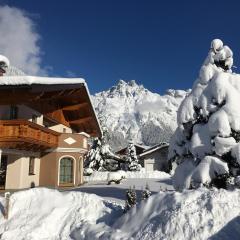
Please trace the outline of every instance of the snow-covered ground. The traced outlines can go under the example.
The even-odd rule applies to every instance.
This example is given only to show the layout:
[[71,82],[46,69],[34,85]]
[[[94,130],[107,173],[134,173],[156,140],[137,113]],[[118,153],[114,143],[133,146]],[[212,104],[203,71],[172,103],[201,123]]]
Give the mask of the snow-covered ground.
[[[201,188],[197,190],[187,190],[181,193],[173,191],[160,192],[151,196],[148,200],[143,201],[127,213],[123,214],[122,204],[107,201],[93,194],[89,194],[75,191],[63,192],[42,188],[37,188],[19,192],[13,194],[10,199],[10,206],[9,219],[6,221],[0,213],[0,238],[5,240],[9,239],[22,240],[55,240],[59,239],[104,240],[108,239],[115,240],[145,240],[166,239],[177,240],[182,239],[186,240],[199,239],[239,239],[240,214],[240,190],[231,191]],[[1,206],[1,211],[5,203],[3,198],[0,198]]]
[[115,184],[107,185],[107,181],[95,181],[89,182],[83,186],[76,188],[70,191],[77,191],[96,194],[97,195],[107,200],[111,200],[123,204],[126,198],[126,191],[127,189],[135,187],[137,195],[140,198],[142,190],[146,187],[146,183],[148,185],[152,194],[156,194],[157,193],[161,190],[166,190],[173,191],[172,182],[172,181],[168,174],[167,173],[165,178],[131,178],[125,179],[120,183],[122,184]]

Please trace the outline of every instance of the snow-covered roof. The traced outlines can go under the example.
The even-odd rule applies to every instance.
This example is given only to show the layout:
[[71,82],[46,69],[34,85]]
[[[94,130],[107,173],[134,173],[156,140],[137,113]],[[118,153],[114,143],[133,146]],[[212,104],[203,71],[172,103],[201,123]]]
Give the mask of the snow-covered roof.
[[3,75],[6,76],[22,76],[26,75],[23,71],[14,66],[10,65],[7,69],[5,74]]
[[67,78],[49,77],[45,77],[31,76],[27,76],[23,75],[21,76],[4,76],[0,77],[0,85],[10,86],[25,85],[41,84],[42,85],[69,84],[85,84],[85,80],[81,78]]
[[138,155],[140,156],[138,157],[142,157],[156,151],[158,151],[158,150],[169,146],[169,144],[164,142],[165,143],[161,143],[147,149],[142,153]]
[[[144,152],[148,147],[144,145],[133,143],[135,147],[137,147],[143,149]],[[120,149],[115,153],[117,153],[121,152],[127,149],[129,147],[127,146],[124,147]]]
[[79,134],[84,136],[88,138],[90,137],[90,135],[84,132],[80,132]]
[[[54,87],[55,91],[55,85],[59,86],[59,89],[71,88],[71,87],[75,88],[76,85],[77,89],[79,87],[84,88],[86,92],[87,97],[86,95],[87,101],[91,102],[89,103],[90,107],[93,113],[93,116],[97,123],[98,128],[97,126],[99,133],[100,131],[100,136],[102,133],[101,128],[94,108],[92,103],[90,94],[88,88],[88,87],[84,79],[80,78],[69,78],[51,77],[47,77],[29,76],[25,75],[11,76],[7,76],[5,75],[0,77],[0,88],[3,87],[5,92],[5,88],[17,88],[20,86],[31,86],[33,85],[38,86],[43,86],[44,84],[44,89],[47,91],[52,91]],[[53,88],[50,88],[51,85]],[[74,103],[70,103],[68,104],[72,104]]]
[[147,149],[147,146],[139,144],[133,144],[136,146],[143,149]]

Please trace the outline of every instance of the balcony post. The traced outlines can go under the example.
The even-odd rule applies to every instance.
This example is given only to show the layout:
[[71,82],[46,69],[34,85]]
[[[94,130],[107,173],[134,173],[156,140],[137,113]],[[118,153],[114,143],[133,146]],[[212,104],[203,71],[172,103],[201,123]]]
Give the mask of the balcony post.
[[0,149],[0,166],[1,168],[1,163],[2,153],[2,149]]

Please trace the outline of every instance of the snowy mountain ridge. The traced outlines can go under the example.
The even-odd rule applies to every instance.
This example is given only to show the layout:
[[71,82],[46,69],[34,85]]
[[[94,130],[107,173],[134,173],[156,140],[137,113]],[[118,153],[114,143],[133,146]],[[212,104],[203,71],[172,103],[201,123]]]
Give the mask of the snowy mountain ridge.
[[177,110],[180,104],[185,97],[188,91],[170,89],[166,91],[166,94],[162,96],[156,93],[153,93],[147,89],[142,85],[137,84],[134,80],[127,82],[120,80],[117,85],[113,86],[109,90],[98,93],[92,96],[94,106],[98,115],[99,116],[103,117],[110,134],[110,143],[114,150],[119,149],[127,144],[127,140],[131,139],[136,143],[140,143],[144,145],[151,146],[157,144],[162,141],[169,141],[170,138],[177,126],[176,117]]

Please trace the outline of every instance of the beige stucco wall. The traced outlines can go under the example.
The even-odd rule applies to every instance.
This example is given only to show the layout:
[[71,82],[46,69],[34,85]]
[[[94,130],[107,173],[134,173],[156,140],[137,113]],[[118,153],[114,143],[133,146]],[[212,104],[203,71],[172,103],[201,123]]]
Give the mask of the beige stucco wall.
[[22,157],[21,160],[21,166],[20,183],[20,188],[28,188],[32,186],[33,183],[34,185],[35,186],[39,186],[39,182],[40,164],[40,158],[35,158],[34,171],[34,175],[29,175],[29,157]]
[[[59,144],[57,149],[53,149],[52,152],[46,153],[42,156],[41,160],[40,175],[40,186],[46,186],[59,187],[59,175],[60,159],[65,156],[66,157],[74,157],[74,185],[77,186],[83,183],[84,179],[83,178],[83,159],[84,159],[83,155],[87,153],[87,147],[88,149],[87,141],[87,137],[82,134],[74,134],[64,133],[59,136]],[[70,144],[64,141],[70,138],[76,141]]]
[[7,171],[5,188],[8,189],[20,189],[27,188],[31,187],[32,183],[35,186],[39,186],[39,182],[40,164],[40,158],[35,158],[34,173],[34,175],[30,175],[28,174],[29,168],[29,157],[31,156],[25,156],[13,154],[4,154],[8,156],[8,160]]
[[7,173],[6,178],[5,188],[8,189],[18,189],[20,186],[20,181],[21,175],[20,177],[21,171],[20,173],[21,165],[21,161],[19,157],[20,156],[14,155],[7,155],[8,157]]
[[83,154],[75,152],[52,152],[42,156],[41,160],[40,175],[40,186],[57,187],[59,186],[59,176],[60,160],[64,157],[72,157],[74,160],[74,181],[73,186],[77,186],[83,183],[84,179],[83,178]]
[[48,128],[57,132],[63,133],[63,129],[65,128],[66,129],[66,133],[72,133],[72,129],[62,124],[59,124],[55,125]]

